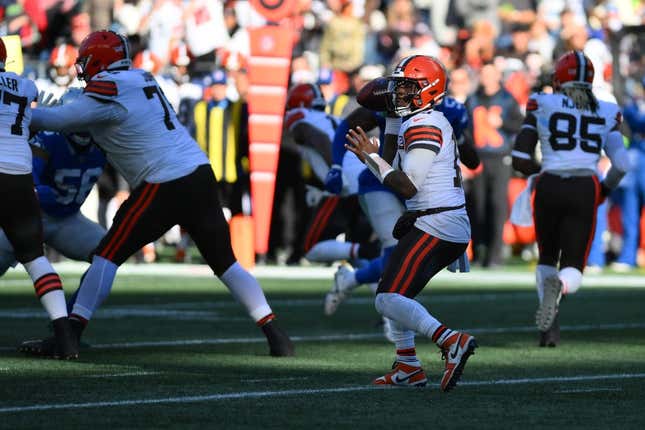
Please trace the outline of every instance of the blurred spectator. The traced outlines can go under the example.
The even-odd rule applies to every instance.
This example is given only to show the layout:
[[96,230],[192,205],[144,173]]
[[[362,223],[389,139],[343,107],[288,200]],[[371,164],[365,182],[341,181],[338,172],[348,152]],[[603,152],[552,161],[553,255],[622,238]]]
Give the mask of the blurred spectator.
[[142,26],[145,16],[148,14],[154,0],[144,0],[140,1],[134,0],[115,0],[113,12],[114,21],[111,26],[103,27],[105,28],[116,27],[118,31],[129,36],[133,35],[142,30]]
[[507,190],[511,172],[510,153],[514,136],[519,130],[523,119],[519,106],[510,93],[502,87],[501,73],[494,64],[488,64],[482,67],[479,88],[465,101],[472,121],[472,133],[477,152],[483,167],[482,173],[475,177],[472,184],[473,213],[471,219],[473,229],[474,259],[485,267],[496,266],[503,264],[503,227],[508,214]]
[[112,15],[117,3],[123,4],[124,0],[84,0],[85,11],[87,12],[90,18],[90,28],[92,32],[109,28],[112,22]]
[[453,70],[450,74],[450,83],[449,90],[451,96],[461,103],[465,103],[467,98],[473,90],[472,79],[467,69],[462,67]]
[[353,4],[351,0],[340,0],[339,7],[325,29],[323,35],[320,48],[320,62],[322,67],[329,67],[335,70],[346,73],[350,73],[355,71],[363,64],[364,58],[366,31],[365,26],[361,20],[354,16],[353,11]]
[[545,19],[539,18],[531,25],[529,45],[529,51],[539,54],[541,61],[541,66],[551,64],[553,57],[553,51],[555,47],[555,41],[548,31]]
[[[149,14],[145,15],[141,22],[140,32],[148,35],[148,48],[164,65],[168,62],[169,51],[171,46],[182,37],[184,23],[182,19],[184,15],[181,0],[154,0],[152,9]],[[186,25],[188,25],[188,16],[186,19]]]
[[498,34],[494,26],[488,21],[478,21],[473,24],[471,38],[465,44],[464,60],[468,66],[475,70],[479,70],[483,64],[492,61],[495,53],[495,41]]
[[451,12],[451,21],[461,27],[471,29],[475,27],[478,23],[487,22],[491,27],[494,34],[500,34],[500,23],[498,11],[500,0],[451,0],[451,4],[454,8]]

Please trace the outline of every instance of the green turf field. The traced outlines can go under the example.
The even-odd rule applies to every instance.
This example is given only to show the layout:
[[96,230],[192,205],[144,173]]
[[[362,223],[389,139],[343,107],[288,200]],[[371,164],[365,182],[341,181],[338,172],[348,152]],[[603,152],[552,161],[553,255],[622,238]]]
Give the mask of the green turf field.
[[[261,280],[283,327],[296,339],[297,358],[269,358],[264,338],[218,281],[204,276],[172,276],[173,269],[154,275],[119,274],[113,293],[87,329],[85,340],[92,344],[75,363],[22,357],[14,349],[21,340],[47,333],[46,319],[27,279],[16,269],[0,280],[0,428],[95,429],[148,429],[173,428],[238,429],[293,428],[360,429],[395,428],[464,429],[641,429],[645,427],[645,277],[623,276],[585,278],[587,286],[561,304],[562,344],[556,348],[538,348],[533,321],[536,299],[529,270],[443,274],[420,297],[433,314],[452,328],[465,329],[477,337],[480,347],[469,361],[460,384],[447,395],[437,388],[443,366],[437,347],[420,338],[417,349],[432,384],[420,389],[371,388],[370,381],[390,369],[394,348],[383,339],[368,289],[361,290],[331,318],[322,316],[322,298],[331,283],[317,275],[305,280],[306,270],[284,273],[274,271]],[[77,285],[79,274],[62,274],[68,293]]]

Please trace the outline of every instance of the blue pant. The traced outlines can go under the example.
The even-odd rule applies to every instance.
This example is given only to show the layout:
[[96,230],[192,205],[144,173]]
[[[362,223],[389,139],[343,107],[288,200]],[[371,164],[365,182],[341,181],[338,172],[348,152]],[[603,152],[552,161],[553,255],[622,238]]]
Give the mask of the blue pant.
[[623,246],[621,252],[616,261],[634,266],[636,266],[637,251],[639,246],[640,232],[640,219],[641,211],[645,195],[645,151],[637,149],[630,149],[629,152],[634,167],[623,179],[620,188],[622,196],[621,213],[622,211],[623,239]]

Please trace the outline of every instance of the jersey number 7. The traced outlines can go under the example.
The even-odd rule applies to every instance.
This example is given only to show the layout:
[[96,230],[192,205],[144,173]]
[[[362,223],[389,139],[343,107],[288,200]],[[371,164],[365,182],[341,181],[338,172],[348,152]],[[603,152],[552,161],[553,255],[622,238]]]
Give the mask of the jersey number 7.
[[164,111],[164,122],[168,130],[172,130],[176,128],[170,117],[170,109],[168,105],[169,103],[166,99],[163,93],[157,85],[151,85],[143,88],[143,90],[147,98],[148,99],[152,99],[156,95]]
[[23,135],[22,124],[27,104],[27,97],[22,96],[18,96],[12,93],[3,90],[1,98],[4,105],[10,105],[14,103],[18,105],[18,110],[15,121],[11,126],[11,134],[21,136],[19,135]]

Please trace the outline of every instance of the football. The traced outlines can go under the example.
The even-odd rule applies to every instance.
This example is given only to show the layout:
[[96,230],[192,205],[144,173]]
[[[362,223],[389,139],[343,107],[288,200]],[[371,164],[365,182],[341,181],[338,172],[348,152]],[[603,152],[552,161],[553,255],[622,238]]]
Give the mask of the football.
[[383,77],[379,77],[370,81],[362,87],[357,96],[357,101],[361,106],[374,111],[385,111],[387,108],[387,88],[388,84],[387,79]]

